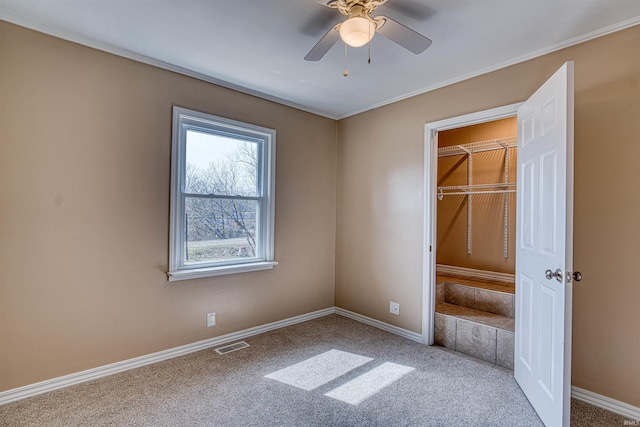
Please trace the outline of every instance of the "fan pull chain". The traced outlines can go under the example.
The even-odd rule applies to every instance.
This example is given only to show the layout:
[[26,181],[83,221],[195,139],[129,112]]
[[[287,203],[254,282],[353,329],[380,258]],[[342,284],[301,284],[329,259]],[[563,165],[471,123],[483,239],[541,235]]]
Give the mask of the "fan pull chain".
[[345,68],[343,74],[344,77],[346,77],[348,76],[347,65],[347,45],[345,42],[344,47],[344,52]]
[[369,35],[368,52],[368,64],[372,63],[371,62],[371,43],[372,39],[371,34],[371,27],[369,24],[368,29]]

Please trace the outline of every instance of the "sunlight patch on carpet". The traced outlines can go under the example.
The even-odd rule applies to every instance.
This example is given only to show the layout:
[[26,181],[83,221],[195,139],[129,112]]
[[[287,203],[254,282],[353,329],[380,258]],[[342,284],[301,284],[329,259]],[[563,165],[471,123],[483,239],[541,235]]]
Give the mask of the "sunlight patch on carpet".
[[334,349],[308,359],[304,361],[267,375],[265,377],[285,383],[307,391],[312,390],[337,378],[373,360],[372,358],[341,351]]
[[326,393],[325,396],[333,398],[353,405],[357,405],[366,399],[374,395],[415,369],[414,368],[389,362],[385,362],[379,366],[340,386]]

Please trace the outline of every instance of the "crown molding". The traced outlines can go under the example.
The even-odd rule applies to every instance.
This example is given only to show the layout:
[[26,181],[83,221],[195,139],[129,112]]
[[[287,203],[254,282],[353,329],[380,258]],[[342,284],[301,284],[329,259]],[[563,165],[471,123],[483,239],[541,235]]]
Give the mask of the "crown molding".
[[397,97],[339,115],[336,120],[343,119],[391,104],[451,85],[521,63],[555,52],[559,50],[579,44],[587,41],[623,30],[640,24],[640,16],[639,16],[572,38],[564,41],[511,59],[477,71],[452,78],[439,83],[416,90]]
[[45,34],[74,43],[115,55],[121,57],[193,78],[242,93],[310,113],[331,119],[338,120],[335,115],[293,102],[259,91],[225,81],[203,73],[192,70],[154,58],[85,37],[65,31],[61,29],[5,12],[0,11],[0,19],[7,22]]
[[125,58],[170,71],[273,102],[334,120],[340,120],[435,90],[514,65],[581,43],[619,31],[635,26],[640,24],[640,16],[629,19],[561,42],[511,59],[477,71],[459,76],[377,103],[341,114],[333,114],[296,103],[259,91],[248,88],[219,79],[212,76],[169,63],[105,43],[100,42],[78,35],[9,13],[0,11],[0,19],[29,29]]

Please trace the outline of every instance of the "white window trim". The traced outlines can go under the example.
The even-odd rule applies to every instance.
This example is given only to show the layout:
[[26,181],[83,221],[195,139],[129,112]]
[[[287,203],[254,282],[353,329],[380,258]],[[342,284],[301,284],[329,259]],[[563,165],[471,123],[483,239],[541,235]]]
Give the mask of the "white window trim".
[[[276,130],[274,130],[174,106],[173,113],[171,172],[171,181],[169,262],[168,281],[175,281],[224,275],[271,269],[279,263],[274,261],[275,183]],[[260,221],[258,225],[261,256],[247,260],[234,260],[234,262],[184,265],[182,252],[184,236],[183,232],[184,200],[183,193],[186,162],[186,141],[182,141],[181,136],[183,125],[199,125],[204,127],[242,135],[261,140],[262,151],[259,156],[258,173],[261,186]]]

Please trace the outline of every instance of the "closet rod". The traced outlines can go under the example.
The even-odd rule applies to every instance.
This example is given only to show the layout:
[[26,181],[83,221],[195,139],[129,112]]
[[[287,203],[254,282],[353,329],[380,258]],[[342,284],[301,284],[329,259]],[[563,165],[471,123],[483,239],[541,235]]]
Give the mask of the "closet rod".
[[438,194],[444,196],[453,195],[468,195],[491,194],[499,194],[514,193],[517,191],[515,190],[489,190],[485,191],[479,190],[481,191],[464,191],[456,192],[444,193],[440,193]]
[[442,186],[437,187],[439,191],[441,190],[445,191],[450,190],[457,190],[466,191],[475,189],[479,189],[494,188],[498,187],[502,189],[507,189],[510,187],[516,187],[517,184],[515,182],[500,183],[480,184],[464,185]]

